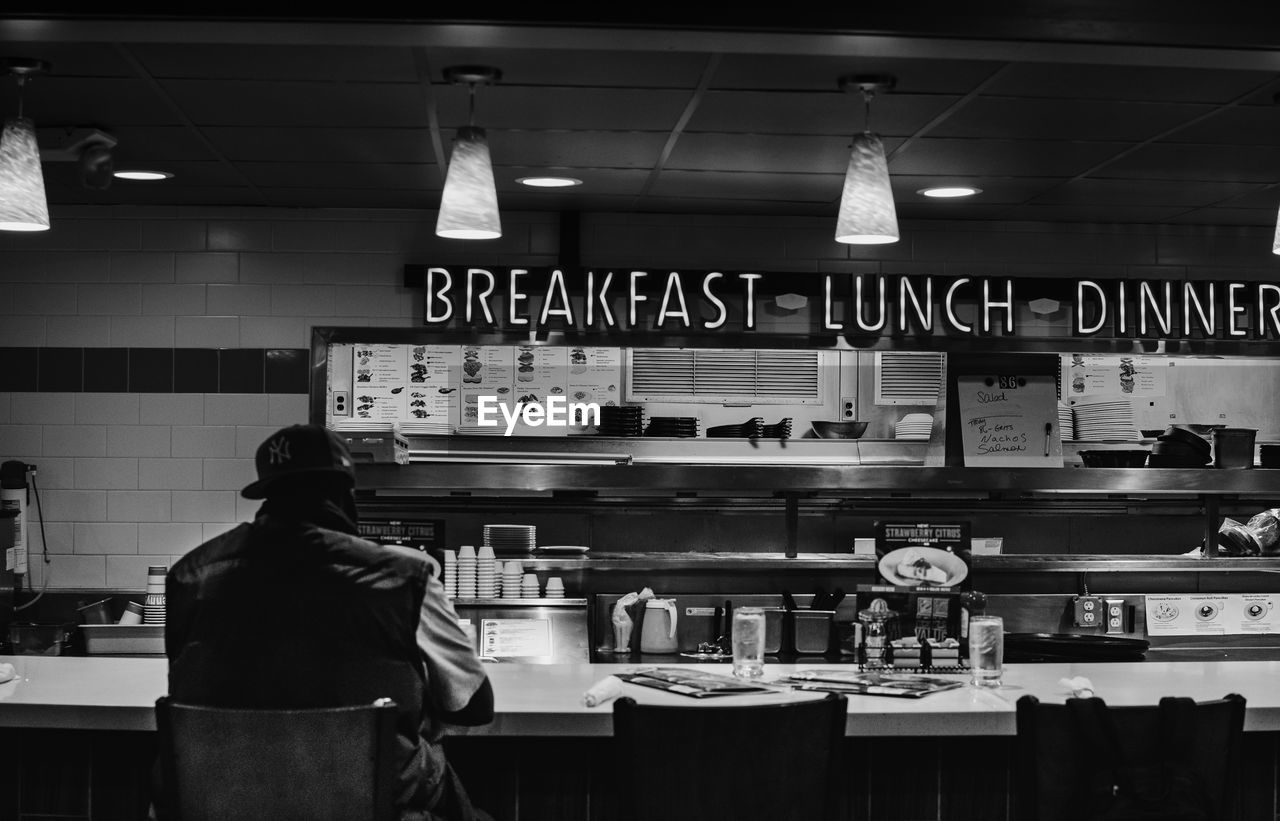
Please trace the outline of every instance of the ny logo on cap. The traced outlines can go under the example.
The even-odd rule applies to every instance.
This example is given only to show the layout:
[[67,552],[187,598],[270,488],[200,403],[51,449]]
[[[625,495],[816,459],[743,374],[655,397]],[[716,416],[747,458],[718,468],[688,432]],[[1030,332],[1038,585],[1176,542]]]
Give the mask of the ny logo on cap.
[[291,459],[288,438],[281,436],[273,440],[269,444],[269,465],[281,464]]

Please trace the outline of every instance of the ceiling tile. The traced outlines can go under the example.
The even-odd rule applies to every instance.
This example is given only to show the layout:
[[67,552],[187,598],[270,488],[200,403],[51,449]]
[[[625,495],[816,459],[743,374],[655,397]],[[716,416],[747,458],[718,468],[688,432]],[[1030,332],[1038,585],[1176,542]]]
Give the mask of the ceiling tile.
[[[66,77],[50,75],[31,81],[24,94],[24,113],[42,127],[65,126],[96,126],[108,131],[124,125],[176,125],[182,122],[144,81],[120,78]],[[16,83],[3,83],[4,91],[0,101],[8,117],[16,108]]]
[[164,80],[161,84],[196,125],[320,126],[345,125],[363,127],[425,127],[428,123],[424,91],[417,84],[333,83],[271,81],[266,82],[190,80]]
[[657,163],[668,135],[660,133],[615,132],[584,131],[580,132],[530,132],[489,130],[490,153],[495,164],[564,169],[587,168],[651,168]]
[[1256,146],[1237,146],[1229,148],[1216,148],[1212,146],[1161,144],[1143,147],[1109,165],[1097,176],[1157,179],[1189,179],[1224,182],[1249,182],[1272,183],[1280,179],[1280,145]]
[[986,94],[1037,97],[1212,103],[1224,103],[1273,78],[1274,74],[1264,72],[1144,66],[1094,65],[1029,62],[1013,65],[985,90]]
[[[865,128],[862,97],[838,92],[770,92],[718,91],[706,93],[686,127],[686,132],[717,132],[771,134],[851,135]],[[879,134],[907,136],[914,133],[959,98],[952,96],[895,94],[876,98],[872,105],[872,125]]]
[[[530,167],[496,165],[494,170],[496,186],[499,192],[515,192],[530,197],[533,202],[550,202],[550,196],[569,199],[594,195],[634,196],[641,192],[650,175],[649,169],[621,169]],[[519,177],[557,175],[579,178],[584,184],[570,189],[535,189],[516,182]]]
[[712,89],[784,89],[818,91],[834,91],[839,89],[838,81],[841,76],[852,74],[890,74],[896,78],[895,93],[940,94],[965,94],[1000,67],[1000,63],[983,61],[877,58],[851,56],[843,57],[795,55],[729,54],[724,57],[713,79]]
[[337,160],[353,162],[427,163],[435,161],[429,133],[426,129],[305,128],[258,128],[206,127],[201,130],[224,155],[236,161],[329,162]]
[[508,85],[521,86],[597,87],[610,86],[652,89],[673,88],[693,89],[697,86],[710,55],[696,53],[580,50],[556,50],[432,49],[427,52],[433,82],[443,83],[443,69],[457,65],[489,65],[502,71],[502,78],[494,89]]
[[684,171],[667,169],[659,175],[650,192],[655,196],[664,197],[774,199],[780,201],[800,201],[830,203],[839,201],[843,180],[843,174],[767,174],[757,173]]
[[1032,204],[1122,206],[1152,206],[1159,205],[1192,207],[1206,205],[1255,190],[1257,184],[1137,179],[1079,179],[1047,192],[1034,200]]
[[1126,147],[1123,143],[1039,141],[1020,141],[996,139],[942,139],[925,137],[910,144],[902,153],[890,155],[890,174],[996,176],[1074,176]]
[[1011,139],[1044,139],[1101,141],[1112,140],[1139,141],[1147,139],[1213,110],[1213,106],[1141,103],[1101,100],[1086,101],[1076,100],[1001,98],[979,97],[959,109],[928,134],[932,137],[951,137]]
[[375,190],[311,188],[274,188],[261,190],[267,205],[276,207],[323,208],[372,208],[437,209],[439,204],[439,192],[425,192],[408,189],[398,190]]
[[[690,92],[677,90],[583,89],[495,86],[477,90],[475,124],[487,128],[528,129],[570,129],[671,131],[690,98]],[[466,89],[443,87],[435,91],[441,128],[453,129],[468,122],[468,95]]]
[[[51,66],[46,78],[58,77],[63,78],[101,76],[109,76],[135,78],[136,73],[131,64],[111,43],[5,42],[2,49],[6,56],[19,56],[47,61]],[[32,85],[29,90],[34,91],[36,86]],[[45,79],[40,79],[38,83],[43,84]]]
[[157,78],[166,78],[266,80],[389,82],[416,82],[418,78],[412,52],[409,48],[391,48],[367,46],[321,46],[229,44],[162,44],[138,43],[127,47],[150,74]]
[[1000,212],[999,219],[1021,221],[1050,222],[1127,223],[1159,223],[1180,213],[1183,209],[1175,207],[1147,206],[1119,206],[1033,205],[1029,204],[1010,207]]
[[[1022,203],[1062,183],[1066,178],[934,175],[930,176],[905,174],[893,172],[890,178],[896,202],[900,205],[910,202],[919,202],[947,208],[964,204],[996,205]],[[918,192],[924,188],[967,185],[981,189],[981,193],[972,197],[948,199],[939,199],[926,197]]]
[[1161,142],[1239,145],[1249,144],[1262,145],[1274,145],[1280,137],[1280,106],[1235,106],[1225,109],[1201,122],[1173,134]]
[[1226,208],[1210,208],[1208,209],[1199,209],[1170,218],[1167,222],[1179,224],[1197,224],[1258,226],[1273,227],[1276,222],[1276,208],[1266,209]]
[[[850,151],[850,137],[700,134],[693,133],[680,136],[666,164],[665,168],[701,171],[727,171],[781,173],[843,173],[847,165]],[[901,140],[891,138],[884,140],[886,150],[891,151]]]
[[[118,141],[114,151],[117,168],[129,164],[186,161],[202,161],[216,158],[195,131],[185,126],[125,126],[106,129]],[[45,142],[45,130],[41,126],[40,131],[43,145]],[[56,137],[56,133],[49,137],[51,143]]]
[[267,163],[239,162],[235,164],[253,184],[266,188],[315,188],[319,186],[337,189],[439,189],[443,182],[435,164],[343,163],[289,162]]

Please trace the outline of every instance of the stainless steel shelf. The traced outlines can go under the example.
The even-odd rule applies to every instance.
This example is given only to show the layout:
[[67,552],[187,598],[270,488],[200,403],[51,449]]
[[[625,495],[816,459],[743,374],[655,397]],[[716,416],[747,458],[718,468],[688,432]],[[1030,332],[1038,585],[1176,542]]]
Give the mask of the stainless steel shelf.
[[695,491],[830,494],[879,491],[925,496],[941,493],[1062,494],[1120,495],[1139,497],[1218,495],[1280,496],[1280,470],[1247,470],[1120,468],[974,468],[859,465],[729,465],[649,464],[610,465],[478,464],[357,464],[358,487],[402,494],[414,492],[539,492],[572,491],[607,494],[633,491],[668,493]]

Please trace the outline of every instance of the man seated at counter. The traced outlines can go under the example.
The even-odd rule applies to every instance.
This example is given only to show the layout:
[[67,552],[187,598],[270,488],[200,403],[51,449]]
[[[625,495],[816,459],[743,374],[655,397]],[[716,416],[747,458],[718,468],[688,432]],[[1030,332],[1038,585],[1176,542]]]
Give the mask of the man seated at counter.
[[265,500],[254,519],[197,547],[174,565],[167,576],[166,654],[169,660],[169,694],[175,701],[221,707],[294,709],[363,704],[388,696],[398,704],[398,803],[402,819],[476,819],[466,791],[445,758],[441,742],[445,723],[476,726],[493,720],[493,695],[488,678],[444,593],[437,564],[425,553],[393,546],[383,546],[358,537],[353,460],[343,440],[320,425],[294,425],[272,434],[256,451],[257,480],[242,489],[244,498]]

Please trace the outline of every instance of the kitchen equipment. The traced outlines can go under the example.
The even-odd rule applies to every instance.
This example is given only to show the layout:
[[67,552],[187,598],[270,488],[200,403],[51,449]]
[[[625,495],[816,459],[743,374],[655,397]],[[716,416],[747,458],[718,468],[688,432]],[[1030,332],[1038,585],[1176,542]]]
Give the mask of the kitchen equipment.
[[810,423],[815,437],[823,439],[858,439],[864,434],[869,423],[865,421],[828,421],[816,420]]
[[675,599],[667,598],[651,598],[645,603],[645,613],[641,629],[641,639],[640,648],[642,653],[678,653],[677,630],[677,604]]
[[1213,465],[1218,468],[1252,468],[1254,464],[1254,447],[1257,430],[1244,428],[1218,428],[1213,430]]
[[70,632],[69,625],[53,624],[15,623],[9,626],[8,636],[11,647],[10,652],[14,655],[43,655],[54,656],[61,655],[64,647],[69,641]]
[[835,610],[797,610],[792,613],[794,646],[796,654],[826,654],[831,646],[831,636]]
[[1121,661],[1142,660],[1150,642],[1142,639],[1083,634],[1019,633],[1006,633],[1005,638],[1005,662],[1058,661]]
[[1079,452],[1083,465],[1089,467],[1136,468],[1144,466],[1149,456],[1149,451],[1136,449],[1127,450],[1087,450]]
[[110,624],[114,622],[110,612],[110,599],[104,599],[77,608],[79,623],[83,625],[91,625]]
[[157,624],[85,624],[80,628],[84,637],[85,653],[92,655],[165,655],[164,636],[165,626]]
[[864,662],[868,667],[883,666],[885,662],[885,649],[891,637],[888,634],[887,624],[890,619],[896,617],[896,613],[889,608],[887,602],[880,597],[872,601],[868,607],[858,612],[858,618],[862,626]]
[[761,609],[765,617],[765,641],[764,654],[769,655],[774,655],[780,652],[782,643],[784,618],[787,610],[776,607],[766,607]]

